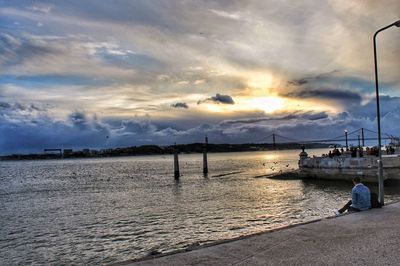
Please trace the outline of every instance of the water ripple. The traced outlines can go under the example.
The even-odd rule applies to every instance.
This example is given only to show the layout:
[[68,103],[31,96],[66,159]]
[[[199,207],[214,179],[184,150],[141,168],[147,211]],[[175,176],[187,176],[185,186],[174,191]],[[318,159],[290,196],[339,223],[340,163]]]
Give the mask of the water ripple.
[[[258,232],[325,216],[333,209],[347,202],[352,184],[343,183],[291,180],[277,180],[253,177],[271,174],[271,165],[276,169],[290,169],[297,166],[298,151],[275,151],[270,153],[262,152],[222,154],[209,154],[209,170],[211,174],[207,179],[202,176],[201,155],[180,155],[182,178],[176,183],[173,177],[172,158],[159,156],[68,160],[0,162],[0,260],[4,265],[33,264],[99,265],[146,256],[147,254],[189,248],[201,244]],[[399,198],[399,188],[386,190],[388,202]]]

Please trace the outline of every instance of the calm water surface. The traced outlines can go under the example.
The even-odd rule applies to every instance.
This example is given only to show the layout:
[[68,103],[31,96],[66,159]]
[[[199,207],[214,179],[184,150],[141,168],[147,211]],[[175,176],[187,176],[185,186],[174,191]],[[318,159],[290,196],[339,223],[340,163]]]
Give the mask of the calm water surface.
[[[0,261],[2,265],[19,264],[79,264],[94,265],[111,263],[145,256],[151,251],[165,252],[184,248],[190,245],[235,237],[332,215],[331,210],[343,205],[350,197],[352,183],[291,180],[276,180],[254,177],[260,175],[297,169],[298,151],[283,151],[230,153],[209,154],[209,175],[205,178],[202,174],[202,155],[180,155],[181,175],[180,183],[173,179],[173,156],[149,156],[114,158],[0,162]],[[400,188],[386,189],[387,202],[400,199]],[[327,150],[312,150],[310,154],[322,154]]]

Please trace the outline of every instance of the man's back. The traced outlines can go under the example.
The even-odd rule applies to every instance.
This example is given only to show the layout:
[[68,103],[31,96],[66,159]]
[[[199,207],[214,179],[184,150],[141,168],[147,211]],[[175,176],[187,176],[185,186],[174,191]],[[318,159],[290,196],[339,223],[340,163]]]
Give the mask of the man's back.
[[352,191],[352,202],[351,207],[361,210],[367,210],[371,207],[370,198],[370,189],[361,183],[357,183],[353,188]]

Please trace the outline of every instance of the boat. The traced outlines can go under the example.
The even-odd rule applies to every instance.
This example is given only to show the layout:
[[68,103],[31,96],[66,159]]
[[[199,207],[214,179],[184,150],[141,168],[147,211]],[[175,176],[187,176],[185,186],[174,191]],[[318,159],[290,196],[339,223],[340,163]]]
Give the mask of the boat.
[[[353,177],[358,176],[365,182],[378,182],[378,148],[376,147],[367,148],[359,147],[353,147],[345,151],[339,151],[335,146],[334,150],[320,156],[314,156],[310,157],[303,146],[299,156],[300,157],[298,162],[299,168],[299,175],[303,178],[311,178],[337,180],[352,180]],[[383,176],[384,180],[396,180],[400,181],[400,139],[393,139],[391,143],[386,148],[386,153],[383,149],[382,152]]]

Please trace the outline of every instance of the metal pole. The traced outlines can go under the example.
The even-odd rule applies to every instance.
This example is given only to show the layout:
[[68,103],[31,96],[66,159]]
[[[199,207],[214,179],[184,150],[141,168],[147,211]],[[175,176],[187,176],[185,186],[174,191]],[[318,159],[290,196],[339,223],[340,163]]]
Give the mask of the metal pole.
[[384,188],[383,169],[381,143],[381,133],[380,116],[379,93],[378,71],[377,60],[377,51],[376,38],[379,32],[391,27],[394,26],[400,27],[400,20],[397,21],[385,27],[380,29],[374,34],[373,39],[374,56],[375,76],[376,95],[377,111],[377,116],[378,138],[378,152],[379,156],[378,163],[378,172],[379,194],[379,201],[383,206],[384,204]]
[[376,95],[377,117],[378,139],[378,154],[379,158],[377,164],[378,162],[378,174],[379,196],[379,201],[383,206],[384,202],[384,192],[383,171],[382,155],[381,146],[381,135],[380,114],[379,92],[378,74],[377,61],[376,41],[376,37],[379,32],[378,30],[374,35],[373,41],[374,49],[374,56],[375,78]]
[[208,167],[207,152],[208,138],[209,137],[205,136],[205,143],[203,145],[203,174],[206,175],[208,174]]
[[346,152],[348,149],[348,133],[346,129],[345,133],[345,137],[346,147]]

